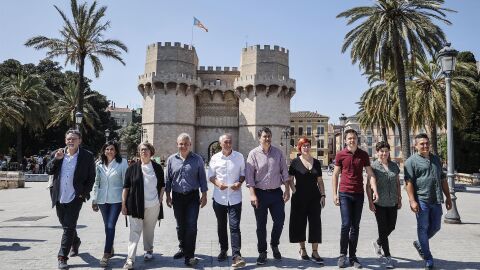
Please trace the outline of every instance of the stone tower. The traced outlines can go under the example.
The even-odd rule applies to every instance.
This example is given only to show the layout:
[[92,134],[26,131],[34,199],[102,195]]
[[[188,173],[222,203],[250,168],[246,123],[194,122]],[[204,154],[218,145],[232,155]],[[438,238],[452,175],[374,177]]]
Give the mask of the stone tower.
[[143,140],[147,140],[153,144],[157,150],[156,156],[163,158],[169,157],[168,155],[177,151],[175,142],[178,135],[183,132],[187,132],[193,137],[191,141],[195,141],[195,91],[201,85],[201,81],[197,77],[198,58],[193,47],[176,42],[173,44],[167,41],[163,44],[159,42],[148,46],[145,67],[145,73],[139,76],[139,84],[138,89],[142,95],[144,100],[142,118]]
[[272,141],[273,144],[279,146],[283,143],[282,151],[288,153],[289,142],[287,140],[281,141],[283,130],[290,127],[290,99],[294,95],[296,84],[295,80],[289,78],[289,51],[278,46],[263,45],[263,49],[260,45],[242,48],[240,75],[235,81],[235,87],[237,95],[239,98],[239,150],[243,153],[247,153],[253,148],[259,145],[256,134],[259,128],[266,126],[271,129],[273,134]]
[[143,95],[143,113],[142,117],[143,139],[153,143],[156,149],[155,156],[163,160],[177,151],[175,140],[179,133],[186,132],[192,136],[192,150],[208,160],[214,149],[218,149],[218,137],[226,131],[234,136],[233,148],[238,150],[246,157],[251,149],[259,145],[255,134],[260,127],[265,126],[271,128],[273,135],[273,144],[279,146],[283,143],[281,150],[285,152],[290,142],[285,140],[281,141],[282,131],[290,126],[290,100],[295,92],[295,80],[289,78],[288,50],[275,46],[252,46],[242,50],[240,71],[235,67],[210,67],[199,66],[195,48],[177,43],[164,42],[148,45],[144,74],[139,76],[138,90]]

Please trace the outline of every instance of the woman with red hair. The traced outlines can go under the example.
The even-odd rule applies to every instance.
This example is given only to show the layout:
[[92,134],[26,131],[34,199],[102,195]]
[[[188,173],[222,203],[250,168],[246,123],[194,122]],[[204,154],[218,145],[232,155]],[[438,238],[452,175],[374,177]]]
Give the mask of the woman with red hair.
[[[321,243],[322,238],[321,217],[321,210],[325,205],[325,190],[322,175],[321,165],[319,161],[311,156],[310,152],[311,148],[311,142],[308,138],[304,137],[297,142],[297,148],[300,154],[297,158],[293,159],[289,167],[290,185],[292,192],[289,232],[290,243],[300,243],[300,257],[304,260],[311,260],[319,264],[324,264],[323,260],[318,253],[318,243]],[[309,224],[308,242],[312,244],[312,250],[311,259],[308,255],[305,248],[307,220]]]

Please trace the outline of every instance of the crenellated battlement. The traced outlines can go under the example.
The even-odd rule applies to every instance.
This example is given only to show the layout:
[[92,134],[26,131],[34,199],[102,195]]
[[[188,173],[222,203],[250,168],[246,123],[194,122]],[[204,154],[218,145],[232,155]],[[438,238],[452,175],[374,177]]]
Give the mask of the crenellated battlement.
[[238,67],[225,67],[217,66],[216,65],[215,70],[213,66],[199,66],[198,70],[201,71],[221,71],[225,72],[234,71],[234,72],[238,71]]
[[277,45],[274,45],[273,47],[270,45],[253,45],[255,46],[250,46],[242,49],[242,52],[256,51],[265,52],[280,52],[284,53],[288,55],[289,54],[289,50],[284,48]]
[[183,44],[179,42],[156,42],[158,43],[154,43],[147,46],[147,49],[164,48],[180,48],[188,50],[195,50],[195,47],[189,44]]

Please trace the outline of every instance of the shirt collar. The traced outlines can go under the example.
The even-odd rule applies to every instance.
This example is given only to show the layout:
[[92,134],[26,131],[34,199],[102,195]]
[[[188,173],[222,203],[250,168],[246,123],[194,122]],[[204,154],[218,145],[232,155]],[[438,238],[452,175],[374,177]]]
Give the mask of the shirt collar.
[[[175,156],[179,159],[183,160],[182,157],[178,151]],[[189,151],[189,152],[186,157],[185,160],[186,160],[191,156],[192,152],[193,151]]]
[[75,154],[71,156],[69,154],[67,149],[66,154],[66,156],[70,158],[74,158],[77,157],[80,151],[80,148],[78,148]]

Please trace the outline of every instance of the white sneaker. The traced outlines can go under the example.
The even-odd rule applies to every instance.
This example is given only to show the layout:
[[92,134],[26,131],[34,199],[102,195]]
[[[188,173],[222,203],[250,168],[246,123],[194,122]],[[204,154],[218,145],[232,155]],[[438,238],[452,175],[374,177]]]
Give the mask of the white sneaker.
[[133,269],[133,264],[134,264],[132,260],[130,259],[128,259],[125,264],[124,263],[123,269]]
[[395,268],[394,264],[394,260],[389,256],[390,257],[385,257],[385,265],[386,263],[385,267],[388,269],[393,269]]
[[144,256],[144,260],[147,261],[152,260],[153,258],[153,251],[149,251],[145,252]]
[[372,244],[374,249],[374,253],[377,258],[382,258],[383,256],[381,246],[376,242],[378,241],[373,241]]

